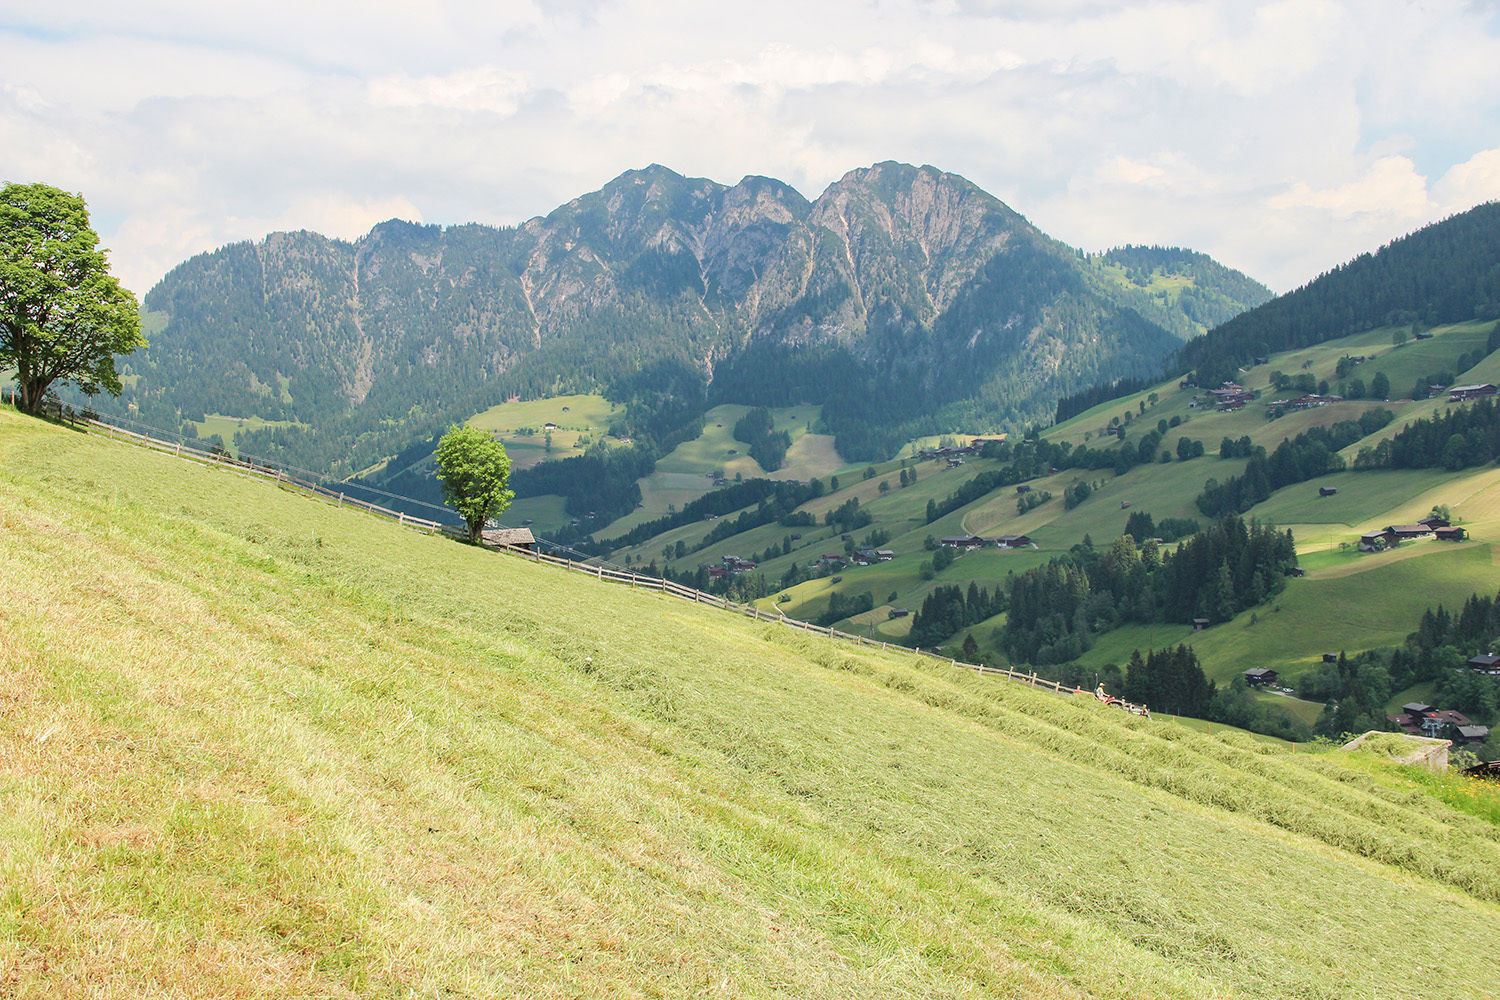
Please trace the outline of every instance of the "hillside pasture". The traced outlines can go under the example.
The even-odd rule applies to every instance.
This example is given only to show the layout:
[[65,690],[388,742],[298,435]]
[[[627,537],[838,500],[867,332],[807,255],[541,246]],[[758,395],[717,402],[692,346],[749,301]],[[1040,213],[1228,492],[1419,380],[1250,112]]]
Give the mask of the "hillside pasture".
[[[1342,540],[1354,542],[1361,533],[1395,523],[1411,523],[1428,514],[1433,505],[1455,494],[1452,485],[1466,476],[1429,470],[1377,470],[1340,472],[1284,487],[1250,512],[1259,521],[1281,525],[1327,525],[1334,530],[1344,529]],[[1336,488],[1338,493],[1331,496],[1319,496],[1319,488]],[[1305,541],[1301,535],[1296,535],[1300,547]]]
[[804,481],[836,473],[843,465],[830,436],[810,432],[821,420],[819,407],[801,406],[770,409],[776,431],[786,431],[793,440],[782,469],[768,474],[748,453],[749,444],[733,438],[734,426],[752,407],[726,403],[707,411],[700,436],[681,444],[658,461],[652,474],[637,481],[642,491],[642,507],[604,528],[601,536],[616,536],[682,507],[713,489],[714,473],[732,481],[737,477]]
[[1384,373],[1390,383],[1393,397],[1406,397],[1418,379],[1445,371],[1460,375],[1457,365],[1460,355],[1483,349],[1494,323],[1490,322],[1473,322],[1434,327],[1427,331],[1433,334],[1432,339],[1410,340],[1398,347],[1391,346],[1391,330],[1378,331],[1385,334],[1385,345],[1380,354],[1372,360],[1355,368],[1350,378],[1360,378],[1368,388],[1376,373]]
[[[614,441],[607,436],[611,424],[622,412],[619,407],[600,396],[580,394],[511,401],[496,405],[470,418],[468,424],[491,432],[505,444],[515,468],[524,469],[549,460],[561,460],[581,454],[594,441]],[[547,424],[556,426],[548,431]]]
[[564,498],[556,495],[543,495],[516,499],[500,517],[500,522],[508,526],[519,526],[525,521],[532,521],[531,529],[538,534],[548,533],[568,524],[574,518],[566,510]]
[[1500,992],[1490,941],[1500,910],[1500,847],[1494,823],[1387,762],[1298,753],[1232,734],[1208,734],[899,654],[861,648],[412,532],[255,481],[0,414],[0,691],[0,964],[8,994],[23,997],[655,996],[1237,998],[1425,998],[1433,982],[1461,984],[1476,997]]
[[1354,652],[1400,644],[1416,626],[1423,611],[1438,603],[1457,608],[1474,592],[1494,592],[1500,573],[1491,543],[1450,546],[1445,543],[1427,542],[1404,546],[1393,552],[1349,557],[1351,570],[1318,569],[1304,579],[1291,579],[1285,591],[1265,606],[1244,612],[1227,622],[1191,636],[1208,676],[1223,683],[1248,667],[1269,666],[1291,681],[1315,665],[1323,653]]
[[202,421],[190,422],[195,429],[199,439],[208,439],[216,434],[220,436],[230,454],[238,456],[238,449],[234,436],[241,431],[251,432],[271,428],[305,427],[296,421],[284,421],[268,420],[257,417],[238,417],[221,414],[207,414]]

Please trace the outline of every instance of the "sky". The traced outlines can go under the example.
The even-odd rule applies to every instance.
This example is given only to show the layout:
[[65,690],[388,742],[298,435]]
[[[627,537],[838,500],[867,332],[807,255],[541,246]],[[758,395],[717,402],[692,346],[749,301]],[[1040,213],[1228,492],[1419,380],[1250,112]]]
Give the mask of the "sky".
[[1092,252],[1131,242],[1200,249],[1282,291],[1427,223],[1500,196],[1500,0],[1313,0],[1104,3],[1100,0],[763,0],[739,4],[622,0],[447,2],[443,0],[263,0],[254,4],[167,0],[0,0],[0,182],[46,182],[84,195],[117,274],[139,295],[190,255],[279,230],[308,229],[351,240],[389,217],[437,224],[522,222],[650,162],[730,184],[751,173],[781,178],[812,199],[847,171],[891,158],[967,176],[1058,239]]

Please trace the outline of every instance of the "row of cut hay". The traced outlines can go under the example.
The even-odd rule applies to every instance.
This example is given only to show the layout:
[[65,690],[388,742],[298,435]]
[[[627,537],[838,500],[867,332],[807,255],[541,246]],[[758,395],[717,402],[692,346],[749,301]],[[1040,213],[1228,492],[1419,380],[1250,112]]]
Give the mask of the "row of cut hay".
[[1158,725],[1056,698],[1031,697],[999,689],[977,690],[971,682],[962,693],[935,678],[907,680],[911,693],[934,706],[962,714],[1015,739],[1205,805],[1218,807],[1447,884],[1483,899],[1500,902],[1500,840],[1491,826],[1427,797],[1420,803],[1359,776],[1345,781],[1335,761],[1311,769],[1300,766],[1304,758],[1276,757],[1254,748],[1239,751],[1222,741],[1175,726]]

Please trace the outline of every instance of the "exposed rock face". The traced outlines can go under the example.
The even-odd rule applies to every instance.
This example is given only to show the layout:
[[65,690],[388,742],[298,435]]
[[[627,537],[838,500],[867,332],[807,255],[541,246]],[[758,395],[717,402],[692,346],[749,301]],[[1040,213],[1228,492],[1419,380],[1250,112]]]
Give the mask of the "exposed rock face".
[[[531,396],[567,389],[607,388],[622,397],[645,392],[773,404],[804,400],[821,404],[851,457],[872,456],[912,430],[991,429],[1045,416],[1058,395],[1102,379],[1154,371],[1169,350],[1203,324],[1106,275],[1106,268],[1041,233],[1012,210],[965,179],[928,167],[884,163],[850,172],[811,203],[781,181],[752,176],[731,187],[653,166],[623,174],[600,189],[512,230],[467,224],[443,229],[389,221],[352,245],[305,232],[274,234],[259,244],[238,244],[186,261],[146,297],[158,323],[147,357],[136,362],[131,401],[158,423],[205,411],[299,422],[313,431],[285,432],[284,442],[311,464],[338,465],[341,459],[312,456],[311,432],[356,450],[356,464],[512,394]],[[1225,299],[1226,315],[1256,303]]]

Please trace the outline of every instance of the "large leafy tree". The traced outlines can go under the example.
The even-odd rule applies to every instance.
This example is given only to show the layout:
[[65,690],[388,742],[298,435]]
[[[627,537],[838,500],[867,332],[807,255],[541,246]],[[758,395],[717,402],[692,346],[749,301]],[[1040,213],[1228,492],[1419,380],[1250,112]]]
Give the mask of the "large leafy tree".
[[435,455],[437,468],[436,476],[442,483],[445,502],[466,521],[471,541],[479,543],[486,519],[504,512],[516,495],[507,486],[511,462],[503,445],[479,428],[453,425],[438,443]]
[[38,412],[49,389],[56,383],[70,382],[90,397],[104,390],[118,396],[122,387],[114,358],[145,346],[136,298],[108,273],[107,256],[90,224],[83,198],[43,184],[8,184],[0,192],[0,369],[14,368],[23,410]]

